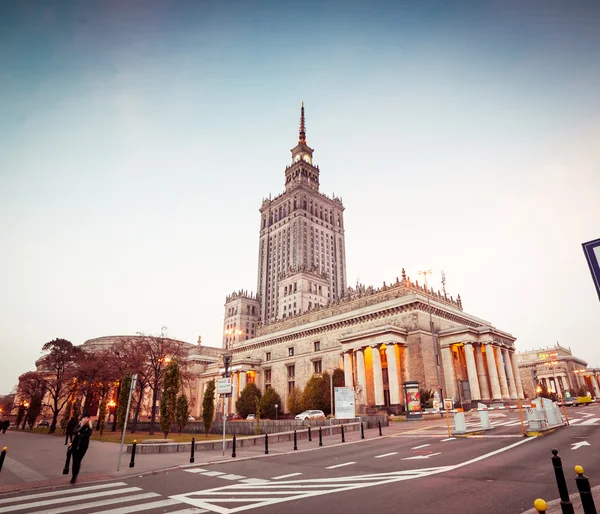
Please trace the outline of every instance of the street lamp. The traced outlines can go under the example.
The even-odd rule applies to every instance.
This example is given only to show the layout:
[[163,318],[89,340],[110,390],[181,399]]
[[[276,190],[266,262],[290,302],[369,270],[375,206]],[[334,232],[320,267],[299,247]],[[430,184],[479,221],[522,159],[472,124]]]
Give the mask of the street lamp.
[[[424,276],[425,286],[429,316],[430,329],[434,353],[435,362],[436,378],[440,398],[439,399],[440,402],[443,402],[443,395],[439,377],[439,361],[438,346],[434,334],[434,327],[431,310],[430,300],[428,292],[427,279],[427,275],[433,273],[433,270],[421,271],[417,273]],[[441,405],[440,407],[440,414],[443,418],[441,411]]]
[[112,414],[112,418],[113,424],[116,419],[116,415],[115,411],[116,403],[114,399],[111,399],[109,403],[108,402],[109,412],[109,418]]
[[23,410],[23,414],[24,418],[23,421],[22,430],[25,430],[25,427],[27,419],[27,412],[29,405],[30,405],[28,401],[24,401],[22,404]]
[[233,328],[231,328],[226,330],[225,329],[224,333],[229,336],[231,336],[231,340],[230,341],[226,346],[227,349],[231,349],[236,336],[243,334],[243,331],[239,329]]
[[274,405],[276,412],[276,422],[278,419],[278,406],[280,405],[276,404]]

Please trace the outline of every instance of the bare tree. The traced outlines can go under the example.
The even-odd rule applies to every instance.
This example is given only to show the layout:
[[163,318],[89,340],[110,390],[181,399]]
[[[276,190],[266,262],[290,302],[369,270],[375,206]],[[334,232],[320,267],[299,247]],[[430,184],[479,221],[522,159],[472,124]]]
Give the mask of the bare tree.
[[69,398],[71,382],[74,376],[76,365],[76,357],[79,351],[70,341],[58,338],[46,343],[42,348],[42,352],[49,352],[42,357],[38,363],[38,369],[42,374],[45,388],[50,398],[50,406],[53,416],[49,431],[51,433],[55,432],[58,415],[61,410]]

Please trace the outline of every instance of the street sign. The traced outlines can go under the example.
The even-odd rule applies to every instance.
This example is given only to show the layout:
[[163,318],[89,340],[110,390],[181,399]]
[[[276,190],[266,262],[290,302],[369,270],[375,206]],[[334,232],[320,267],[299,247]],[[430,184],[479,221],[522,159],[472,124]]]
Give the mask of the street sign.
[[596,239],[582,244],[583,248],[590,270],[599,300],[600,298],[600,239]]
[[347,387],[335,387],[335,419],[351,419],[355,418],[355,401],[353,388]]
[[231,394],[232,390],[232,385],[231,378],[222,378],[217,381],[217,394]]

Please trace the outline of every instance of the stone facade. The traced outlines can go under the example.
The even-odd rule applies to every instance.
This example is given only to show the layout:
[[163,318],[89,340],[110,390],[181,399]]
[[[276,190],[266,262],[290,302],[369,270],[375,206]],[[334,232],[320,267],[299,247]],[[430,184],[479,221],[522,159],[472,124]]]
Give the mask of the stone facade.
[[519,372],[526,395],[532,398],[537,396],[537,386],[544,385],[548,391],[555,393],[560,397],[569,396],[575,396],[582,390],[596,398],[600,398],[600,368],[587,368],[587,362],[573,355],[570,349],[558,344],[549,348],[521,352],[517,355]]

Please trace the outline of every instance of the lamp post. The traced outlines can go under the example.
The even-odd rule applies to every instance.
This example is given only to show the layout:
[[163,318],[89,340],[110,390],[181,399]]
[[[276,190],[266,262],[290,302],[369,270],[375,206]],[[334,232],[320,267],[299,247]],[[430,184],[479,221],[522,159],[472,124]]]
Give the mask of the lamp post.
[[280,405],[276,404],[274,405],[276,412],[276,422],[278,419],[278,406]]
[[[427,296],[427,302],[429,314],[430,331],[431,335],[434,353],[435,363],[436,377],[437,385],[440,397],[439,401],[443,402],[443,391],[440,383],[439,374],[439,358],[437,341],[436,341],[434,333],[434,327],[431,310],[430,300],[428,292],[427,279],[427,275],[433,273],[432,269],[425,271],[420,271],[417,273],[424,276],[426,294]],[[440,416],[443,417],[443,415],[440,407]]]
[[115,431],[116,413],[115,411],[116,403],[112,398],[108,404],[109,410],[109,417],[112,416],[113,427],[112,431]]
[[235,337],[240,335],[243,334],[243,331],[239,329],[235,328],[231,328],[224,331],[226,335],[231,337],[231,341],[227,344],[226,345],[226,349],[232,350],[231,349],[235,340]]
[[23,417],[24,415],[23,421],[22,430],[25,430],[25,427],[27,419],[27,412],[29,405],[30,405],[28,401],[24,401],[22,404],[23,410]]

